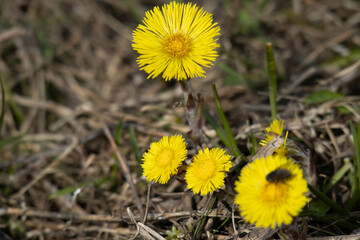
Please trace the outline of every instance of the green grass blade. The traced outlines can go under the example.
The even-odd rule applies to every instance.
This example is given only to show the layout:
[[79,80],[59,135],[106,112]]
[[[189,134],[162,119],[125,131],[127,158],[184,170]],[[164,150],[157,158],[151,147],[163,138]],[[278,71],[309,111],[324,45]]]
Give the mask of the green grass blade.
[[49,200],[54,199],[61,196],[69,194],[72,194],[76,189],[84,187],[89,186],[93,183],[90,182],[86,182],[73,186],[69,186],[71,187],[64,188],[58,191],[53,193],[49,196]]
[[359,206],[360,196],[360,188],[357,188],[352,195],[352,196],[349,201],[348,201],[346,205],[346,209],[349,211],[352,211],[358,204]]
[[20,140],[22,140],[20,139],[24,136],[22,135],[17,135],[19,136],[15,136],[9,137],[0,141],[0,149],[9,144],[11,144],[16,142]]
[[309,184],[308,183],[308,187],[311,192],[319,199],[321,200],[334,210],[340,214],[343,215],[349,215],[349,212],[333,201],[323,193],[317,189],[313,187]]
[[215,84],[212,84],[213,96],[214,94],[215,101],[219,115],[221,122],[224,128],[228,139],[229,139],[230,143],[233,148],[232,154],[236,157],[240,156],[243,162],[244,161],[248,161],[244,155],[242,154],[241,153],[237,145],[233,135],[231,131],[230,126],[223,111],[220,101]]
[[215,233],[219,232],[222,227],[230,220],[231,220],[231,217],[228,217],[217,227],[218,228],[213,230],[214,232]]
[[107,182],[111,181],[111,178],[107,176],[106,176],[104,177],[103,177],[95,179],[95,181],[93,183],[96,188],[100,187],[103,183],[107,183]]
[[198,227],[197,228],[193,239],[198,239],[198,237],[205,223],[205,221],[210,213],[212,208],[215,203],[217,199],[217,195],[214,195],[214,197],[209,207],[201,220],[201,221]]
[[210,114],[209,112],[205,110],[204,113],[204,115],[207,120],[216,132],[218,136],[227,148],[229,148],[231,147],[231,143],[227,136],[226,132],[224,130],[216,121]]
[[273,50],[272,43],[267,43],[267,65],[269,77],[269,94],[271,110],[272,119],[274,120],[277,119],[277,105],[276,101],[277,97],[277,74],[276,67]]
[[349,160],[345,158],[345,164],[336,172],[325,187],[324,187],[322,192],[325,194],[341,179],[342,179],[343,176],[350,170],[351,166],[350,162],[346,160]]
[[4,117],[5,113],[5,92],[3,82],[3,75],[4,74],[0,73],[0,77],[1,91],[1,105],[0,122],[0,135],[1,137],[1,132],[3,124]]
[[252,133],[251,134],[251,141],[252,145],[251,149],[250,153],[251,151],[251,156],[254,156],[257,152],[259,149],[259,145],[258,141]]
[[77,189],[80,188],[92,186],[99,187],[104,183],[108,181],[109,181],[109,177],[100,177],[102,178],[98,178],[93,181],[84,182],[76,185],[64,188],[56,192],[51,194],[49,197],[49,199],[54,199],[61,196],[71,194]]
[[357,129],[357,137],[358,147],[360,150],[360,124],[359,122]]
[[135,152],[135,156],[138,162],[141,163],[141,154],[138,144],[135,134],[134,126],[132,125],[129,126],[130,134],[131,141],[134,147]]
[[35,34],[37,38],[42,55],[44,56],[46,60],[52,60],[54,57],[54,50],[52,46],[51,45],[49,37],[47,35],[46,31],[40,28],[35,28]]
[[[4,78],[2,73],[0,72],[1,83],[2,89],[2,97],[3,95],[2,102],[2,110],[0,111],[4,111],[5,110],[4,106],[5,100],[5,95],[7,96],[8,104],[15,117],[18,124],[21,125],[24,121],[24,116],[20,108],[15,102],[12,97],[11,91],[7,88],[6,83],[7,82],[3,81]],[[1,122],[0,129],[1,130],[2,123]],[[3,121],[2,119],[1,121]]]
[[354,174],[354,184],[356,184],[356,190],[359,186],[360,182],[360,148],[359,146],[357,133],[355,128],[351,120],[350,122],[350,126],[353,138],[354,143],[355,153],[354,165],[356,170]]
[[331,236],[335,236],[338,234],[329,231],[323,230],[325,229],[320,228],[310,225],[308,225],[309,230],[310,229],[317,230],[319,232],[321,232],[327,234]]
[[9,106],[14,115],[18,125],[20,126],[25,120],[25,118],[20,107],[19,107],[13,99],[12,96],[12,92],[7,88],[6,83],[7,82],[4,82],[2,83],[7,97],[7,103]]
[[123,119],[120,119],[116,129],[115,135],[115,139],[114,139],[116,143],[117,146],[119,147],[121,143],[122,136],[123,124]]
[[135,134],[135,130],[133,125],[132,124],[129,126],[130,134],[131,141],[134,147],[135,155],[136,159],[139,164],[139,167],[137,171],[138,176],[142,176],[143,172],[143,169],[141,165],[142,161],[142,157],[138,144]]

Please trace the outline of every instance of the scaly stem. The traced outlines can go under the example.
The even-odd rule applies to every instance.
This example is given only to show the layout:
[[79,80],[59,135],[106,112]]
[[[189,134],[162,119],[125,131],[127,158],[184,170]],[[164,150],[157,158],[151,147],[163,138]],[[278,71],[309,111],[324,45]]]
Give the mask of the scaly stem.
[[192,140],[197,146],[201,146],[203,141],[202,140],[203,136],[202,129],[203,122],[202,118],[203,106],[204,100],[201,94],[198,94],[196,98],[192,90],[191,83],[190,85],[190,80],[183,80],[179,82],[184,95],[185,111],[185,116],[191,129],[189,135]]

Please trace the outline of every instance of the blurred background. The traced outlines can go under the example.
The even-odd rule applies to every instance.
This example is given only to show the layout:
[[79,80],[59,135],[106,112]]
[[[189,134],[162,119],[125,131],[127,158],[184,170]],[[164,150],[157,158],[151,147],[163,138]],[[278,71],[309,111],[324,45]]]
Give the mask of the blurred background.
[[[177,81],[164,82],[161,78],[147,79],[147,74],[140,70],[136,62],[137,54],[131,47],[132,32],[141,21],[146,11],[170,1],[131,0],[0,0],[0,68],[5,96],[1,109],[5,109],[0,138],[0,230],[13,239],[128,239],[136,233],[136,228],[126,212],[128,206],[139,216],[131,188],[113,150],[111,142],[104,132],[105,126],[110,130],[121,154],[127,163],[141,203],[146,203],[146,183],[138,173],[142,153],[148,149],[150,143],[172,133],[186,134],[188,130],[182,107],[177,107],[183,96]],[[211,13],[221,29],[219,56],[213,67],[207,69],[206,78],[192,79],[193,89],[204,94],[207,111],[218,120],[211,84],[216,84],[224,110],[242,153],[249,156],[253,138],[261,139],[265,128],[271,121],[270,107],[268,99],[268,76],[266,62],[266,42],[273,43],[278,75],[278,111],[280,119],[285,120],[285,129],[290,130],[290,138],[297,140],[310,151],[318,173],[318,184],[324,183],[338,171],[345,160],[355,156],[349,126],[350,119],[355,123],[360,123],[360,33],[360,2],[355,0],[329,1],[301,0],[245,0],[201,1],[192,1]],[[153,185],[150,213],[167,213],[179,211],[192,211],[203,207],[201,198],[184,192],[185,186],[173,180],[165,186]],[[350,193],[347,175],[329,192],[329,196],[340,204],[346,202]],[[185,226],[180,220],[156,220],[150,218],[148,223],[162,235],[174,225]],[[212,126],[207,121],[204,127],[209,145],[222,144]],[[98,218],[96,222],[86,219],[73,221],[72,214],[92,214],[96,216],[112,216],[113,222]],[[215,238],[232,236],[233,230],[230,223],[221,227]],[[353,227],[332,230],[336,235],[349,234]],[[313,236],[328,234],[312,230]],[[75,196],[75,189],[81,189],[81,193]],[[312,222],[314,226],[322,226],[320,222]],[[239,226],[244,223],[237,219]]]

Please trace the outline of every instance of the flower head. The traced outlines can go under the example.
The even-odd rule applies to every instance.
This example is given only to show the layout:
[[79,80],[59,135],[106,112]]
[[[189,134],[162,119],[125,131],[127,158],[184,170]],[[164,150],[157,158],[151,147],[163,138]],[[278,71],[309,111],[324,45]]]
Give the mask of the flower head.
[[287,225],[291,223],[294,217],[297,216],[308,200],[304,193],[308,192],[307,183],[299,166],[291,160],[282,156],[268,156],[270,157],[257,159],[243,168],[239,180],[235,182],[235,189],[237,193],[235,201],[239,208],[244,219],[252,224],[256,222],[256,227],[269,227],[274,228],[283,224]]
[[260,144],[260,145],[264,146],[269,142],[276,136],[280,136],[282,135],[284,122],[283,120],[280,121],[276,119],[271,123],[270,127],[267,127],[265,131],[267,134],[266,139],[261,141]]
[[177,169],[182,163],[185,159],[187,154],[186,145],[185,139],[181,135],[177,135],[170,137],[163,137],[159,142],[155,142],[151,144],[149,151],[144,154],[142,159],[143,163],[142,166],[143,170],[143,174],[148,181],[154,181],[158,182],[162,184],[167,183],[171,176],[177,173]]
[[190,3],[187,4],[172,2],[161,7],[157,7],[147,12],[142,24],[141,24],[133,31],[133,47],[140,55],[137,60],[140,67],[153,78],[162,73],[163,78],[167,81],[174,77],[178,80],[188,79],[194,77],[205,77],[202,66],[209,67],[218,55],[214,49],[220,47],[215,38],[219,35],[220,28],[213,21],[211,14]]
[[223,149],[217,148],[211,149],[207,148],[205,150],[200,150],[198,154],[194,156],[187,170],[185,175],[185,179],[188,185],[188,188],[192,190],[196,194],[205,195],[212,192],[217,189],[221,188],[224,184],[225,172],[231,168],[232,164],[230,160],[231,156],[227,154]]
[[272,155],[278,155],[283,157],[287,157],[289,154],[289,150],[286,146],[286,142],[288,135],[288,130],[285,135],[284,142],[284,143],[280,145],[280,147],[274,150],[274,154]]

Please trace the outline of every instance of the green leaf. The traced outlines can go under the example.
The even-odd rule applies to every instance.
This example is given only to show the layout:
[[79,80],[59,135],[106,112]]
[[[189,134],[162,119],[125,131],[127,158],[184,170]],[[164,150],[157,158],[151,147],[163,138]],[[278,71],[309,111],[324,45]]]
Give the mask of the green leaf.
[[300,216],[313,216],[322,217],[326,215],[326,214],[330,209],[330,208],[327,204],[320,200],[316,200],[316,201],[311,202],[308,207],[304,208],[301,213]]
[[350,53],[346,56],[341,55],[337,55],[329,60],[325,61],[322,65],[326,66],[330,65],[334,65],[338,67],[339,68],[344,68],[354,63],[360,59],[360,49],[358,48],[353,48],[355,49],[351,49]]
[[333,201],[333,200],[328,197],[323,193],[314,187],[309,184],[308,183],[308,187],[311,192],[319,199],[321,200],[330,207],[341,215],[347,216],[348,214],[349,216],[349,212],[341,206]]
[[316,104],[321,103],[332,100],[338,98],[343,97],[343,94],[330,91],[331,90],[322,90],[313,93],[306,97],[305,102],[307,104]]
[[345,106],[338,106],[337,109],[339,112],[340,113],[345,115],[350,114],[351,114],[351,111]]

